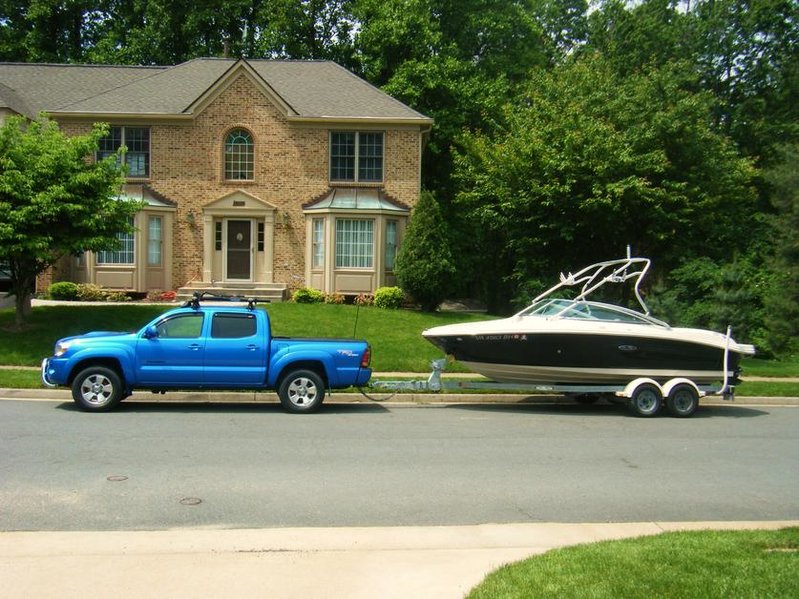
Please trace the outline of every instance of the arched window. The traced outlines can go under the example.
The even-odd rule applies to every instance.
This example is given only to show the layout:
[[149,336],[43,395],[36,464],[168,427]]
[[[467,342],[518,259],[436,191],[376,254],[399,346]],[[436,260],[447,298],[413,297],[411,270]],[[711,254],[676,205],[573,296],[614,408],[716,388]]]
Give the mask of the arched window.
[[252,137],[248,131],[241,129],[234,129],[228,133],[225,142],[225,180],[253,180],[253,175],[254,149]]

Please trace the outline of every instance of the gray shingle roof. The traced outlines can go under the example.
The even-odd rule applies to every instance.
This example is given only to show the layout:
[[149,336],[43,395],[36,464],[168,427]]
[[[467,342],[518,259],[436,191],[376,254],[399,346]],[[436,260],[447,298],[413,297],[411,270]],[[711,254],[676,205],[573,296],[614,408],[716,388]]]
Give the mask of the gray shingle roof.
[[429,119],[379,90],[333,62],[325,61],[291,61],[218,59],[204,58],[168,67],[145,67],[0,63],[0,104],[31,117],[42,111],[64,114],[190,115],[196,103],[217,84],[240,69],[253,73],[287,105],[289,118],[372,119],[430,123]]

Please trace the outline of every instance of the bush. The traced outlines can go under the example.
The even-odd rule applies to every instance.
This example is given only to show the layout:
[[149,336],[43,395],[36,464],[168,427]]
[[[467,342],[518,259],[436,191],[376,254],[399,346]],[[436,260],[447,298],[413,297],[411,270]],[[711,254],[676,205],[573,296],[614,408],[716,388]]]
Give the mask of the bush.
[[318,290],[306,287],[299,289],[293,293],[292,300],[296,303],[306,304],[321,303],[325,300],[324,293]]
[[381,287],[376,290],[374,296],[374,305],[379,308],[388,309],[398,309],[401,307],[404,300],[404,292],[398,287]]
[[324,302],[327,304],[344,304],[346,300],[345,295],[338,293],[329,293],[324,295]]
[[105,297],[105,301],[112,302],[122,302],[131,301],[131,298],[126,291],[115,290],[115,291],[107,290],[109,291],[104,291]]
[[57,282],[50,285],[47,296],[53,300],[72,301],[77,300],[78,289],[78,285],[71,282],[63,281],[65,282]]
[[370,306],[374,304],[374,295],[366,293],[363,293],[356,296],[354,300],[354,304],[360,306]]
[[403,241],[396,258],[395,270],[400,286],[421,304],[422,310],[434,312],[440,303],[452,290],[455,272],[455,267],[449,241],[448,227],[438,203],[430,192],[422,192],[415,208]]
[[77,299],[84,301],[106,301],[106,293],[101,286],[94,284],[79,284],[77,287]]

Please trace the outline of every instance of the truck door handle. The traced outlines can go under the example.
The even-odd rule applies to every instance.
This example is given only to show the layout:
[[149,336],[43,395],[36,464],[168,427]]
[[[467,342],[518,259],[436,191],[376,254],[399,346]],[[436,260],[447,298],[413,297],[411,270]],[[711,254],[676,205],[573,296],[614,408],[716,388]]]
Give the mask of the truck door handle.
[[249,344],[248,346],[247,344],[247,349],[251,351],[256,351],[258,348],[258,346],[254,344]]
[[193,351],[197,351],[202,348],[200,344],[192,344],[187,348]]

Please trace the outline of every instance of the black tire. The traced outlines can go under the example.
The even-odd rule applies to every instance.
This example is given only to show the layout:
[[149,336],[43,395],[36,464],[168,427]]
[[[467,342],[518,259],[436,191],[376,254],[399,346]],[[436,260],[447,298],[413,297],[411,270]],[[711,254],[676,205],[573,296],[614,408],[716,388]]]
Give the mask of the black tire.
[[122,379],[116,371],[110,368],[102,366],[90,366],[79,372],[72,382],[72,395],[74,400],[83,411],[92,412],[102,412],[111,410],[116,407],[123,398]]
[[686,383],[676,384],[669,394],[666,400],[666,406],[671,416],[681,418],[687,418],[694,414],[698,406],[699,400],[699,396],[696,390],[692,385]]
[[278,394],[281,404],[286,411],[292,413],[312,413],[319,409],[325,397],[325,385],[321,377],[314,371],[302,369],[289,372],[282,380],[278,390]]
[[651,417],[656,415],[662,406],[663,399],[660,390],[654,385],[646,383],[636,388],[631,397],[628,405],[635,415],[642,417]]

